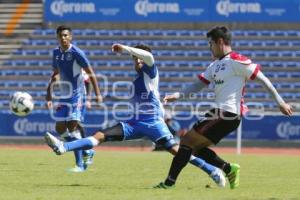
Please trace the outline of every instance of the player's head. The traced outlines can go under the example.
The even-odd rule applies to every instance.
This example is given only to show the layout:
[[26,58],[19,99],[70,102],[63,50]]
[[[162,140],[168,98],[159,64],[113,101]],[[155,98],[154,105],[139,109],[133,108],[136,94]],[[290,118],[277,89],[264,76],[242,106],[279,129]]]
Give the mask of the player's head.
[[57,37],[57,38],[62,49],[64,50],[68,49],[71,43],[72,39],[72,31],[71,27],[64,25],[62,25],[58,27],[56,31]]
[[[133,57],[135,63],[135,67],[137,71],[143,66],[144,62],[144,61],[134,56]],[[139,44],[134,47],[140,49],[147,51],[151,53],[152,51],[150,47],[146,45],[142,44]]]
[[227,27],[223,26],[217,26],[208,31],[206,35],[209,41],[209,46],[213,54],[213,56],[218,58],[222,57],[226,53],[228,49],[231,49],[231,35],[230,31]]

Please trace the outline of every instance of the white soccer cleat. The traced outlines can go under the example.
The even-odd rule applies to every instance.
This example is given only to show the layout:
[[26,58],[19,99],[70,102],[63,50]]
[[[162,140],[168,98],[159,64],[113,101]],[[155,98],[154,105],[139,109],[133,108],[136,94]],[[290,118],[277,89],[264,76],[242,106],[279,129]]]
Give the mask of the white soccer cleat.
[[66,152],[66,149],[64,147],[63,142],[58,139],[54,136],[48,132],[46,132],[45,137],[44,135],[45,140],[49,147],[53,149],[53,150],[57,155],[61,155]]
[[95,151],[92,149],[86,151],[87,154],[83,156],[83,160],[85,165],[91,165],[93,162],[93,158],[95,154]]
[[69,172],[76,173],[80,173],[85,171],[85,169],[76,165],[75,167],[67,170]]
[[219,168],[215,168],[217,169],[213,171],[210,176],[216,184],[220,187],[224,188],[226,184],[226,179],[222,172]]

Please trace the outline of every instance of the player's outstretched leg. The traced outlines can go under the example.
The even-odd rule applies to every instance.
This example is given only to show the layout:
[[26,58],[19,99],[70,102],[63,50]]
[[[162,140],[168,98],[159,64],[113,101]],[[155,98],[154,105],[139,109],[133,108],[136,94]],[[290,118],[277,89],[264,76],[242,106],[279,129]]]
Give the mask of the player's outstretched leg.
[[64,143],[48,132],[47,131],[44,137],[47,144],[57,155],[61,155],[66,152],[66,149],[64,147]]
[[46,142],[50,148],[52,148],[54,152],[58,155],[60,155],[64,153],[69,151],[80,150],[84,150],[91,149],[99,144],[99,141],[95,138],[93,136],[81,139],[76,140],[71,142],[65,142],[65,143],[61,141],[54,136],[48,132],[47,132],[44,137]]

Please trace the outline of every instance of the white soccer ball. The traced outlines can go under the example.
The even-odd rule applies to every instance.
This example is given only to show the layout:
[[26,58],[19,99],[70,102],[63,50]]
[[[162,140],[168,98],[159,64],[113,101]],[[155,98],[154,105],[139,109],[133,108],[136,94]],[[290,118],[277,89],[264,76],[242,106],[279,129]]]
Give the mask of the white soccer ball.
[[29,93],[25,92],[15,92],[12,97],[10,103],[10,108],[11,112],[18,116],[25,116],[29,114],[30,114],[34,107],[34,104],[32,96]]

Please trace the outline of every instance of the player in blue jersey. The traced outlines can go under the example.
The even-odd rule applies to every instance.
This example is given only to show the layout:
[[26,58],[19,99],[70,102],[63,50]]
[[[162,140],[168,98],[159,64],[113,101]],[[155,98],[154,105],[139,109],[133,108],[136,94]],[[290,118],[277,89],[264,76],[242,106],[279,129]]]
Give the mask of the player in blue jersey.
[[[160,101],[160,97],[158,89],[159,80],[158,69],[155,64],[153,56],[149,47],[144,45],[138,45],[134,47],[131,47],[119,44],[114,44],[111,51],[120,53],[124,52],[129,53],[132,57],[134,61],[137,74],[136,78],[132,81],[134,94],[130,100],[134,109],[130,119],[124,122],[121,122],[114,126],[100,131],[95,132],[93,136],[71,142],[62,142],[49,133],[46,133],[45,138],[46,142],[54,151],[58,156],[68,151],[83,149],[90,149],[102,142],[111,141],[118,141],[136,139],[144,137],[147,137],[155,143],[163,145],[165,149],[174,155],[178,152],[178,146],[163,119],[164,109]],[[196,157],[192,156],[190,158],[190,163],[204,170],[214,181],[219,187],[224,187],[226,180],[220,169],[215,167]]]
[[[72,30],[70,27],[62,25],[57,28],[56,32],[59,43],[59,46],[53,50],[53,75],[52,75],[48,85],[46,98],[48,109],[53,109],[53,101],[57,101],[57,104],[54,109],[54,117],[56,121],[56,130],[58,134],[67,141],[71,141],[82,138],[78,126],[79,122],[83,120],[85,109],[85,104],[86,92],[82,72],[83,69],[88,75],[93,86],[95,93],[97,102],[100,103],[102,99],[95,74],[88,60],[83,51],[71,43],[72,39]],[[70,170],[77,173],[85,170],[86,166],[83,160],[82,150],[76,150],[74,151],[76,162],[76,166]],[[55,82],[58,82],[60,89],[59,95],[53,97],[53,87]]]

